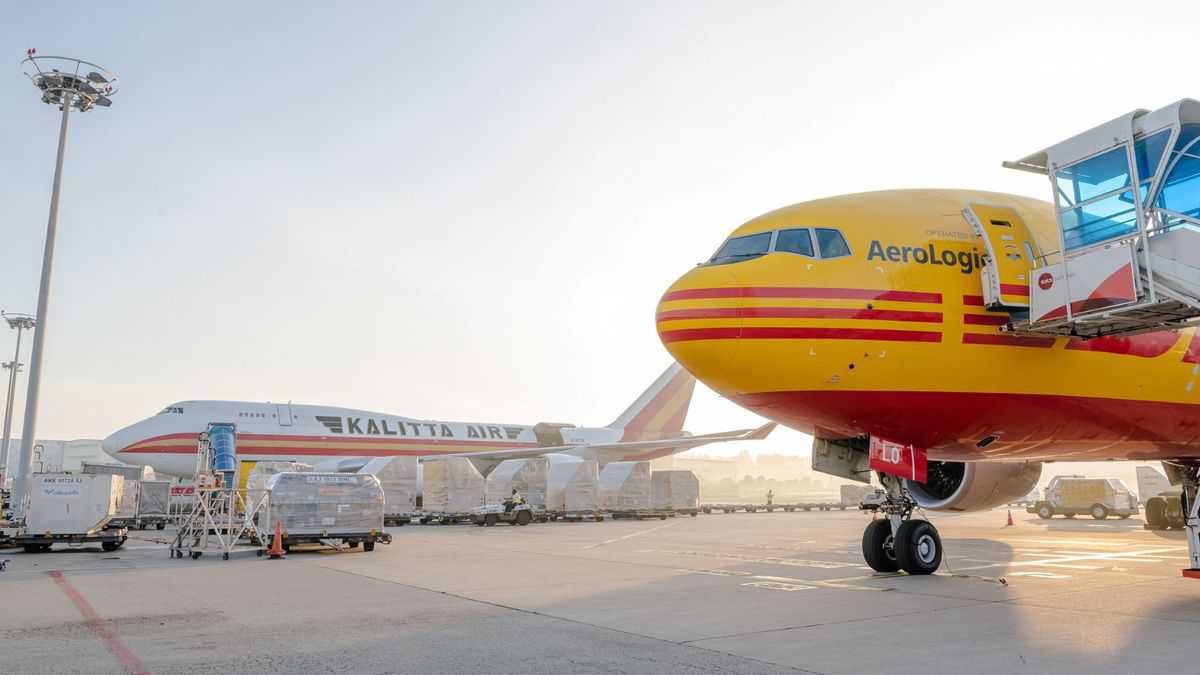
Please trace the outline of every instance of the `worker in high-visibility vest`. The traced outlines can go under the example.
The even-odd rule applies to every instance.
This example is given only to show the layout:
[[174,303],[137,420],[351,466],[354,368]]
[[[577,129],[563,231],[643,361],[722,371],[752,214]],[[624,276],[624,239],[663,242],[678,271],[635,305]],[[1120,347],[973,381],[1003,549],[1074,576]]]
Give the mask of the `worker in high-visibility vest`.
[[517,489],[514,488],[509,499],[506,502],[506,513],[511,511],[516,507],[523,503],[523,499]]
[[769,489],[766,498],[766,505],[769,506],[773,505],[773,490]]

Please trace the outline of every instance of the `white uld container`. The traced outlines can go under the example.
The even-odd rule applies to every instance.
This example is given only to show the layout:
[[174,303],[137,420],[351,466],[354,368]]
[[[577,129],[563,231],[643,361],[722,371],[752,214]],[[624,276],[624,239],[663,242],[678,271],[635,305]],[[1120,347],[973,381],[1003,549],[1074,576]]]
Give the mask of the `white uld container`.
[[125,480],[122,476],[109,474],[36,474],[32,477],[26,519],[26,531],[31,534],[90,534],[100,530],[116,515],[121,504]]
[[500,462],[486,479],[486,499],[488,504],[500,504],[511,495],[513,489],[517,490],[525,502],[534,506],[545,506],[548,476],[548,460],[544,457],[524,459],[513,459]]
[[652,472],[651,489],[652,504],[654,510],[688,510],[697,509],[699,505],[699,481],[691,470],[662,470]]
[[385,504],[385,513],[389,515],[409,515],[416,509],[416,498],[419,492],[418,473],[419,462],[417,457],[409,456],[378,457],[368,462],[358,473],[373,475],[378,479],[384,492]]
[[546,507],[548,511],[568,513],[573,512],[592,512],[600,510],[599,494],[598,465],[595,460],[579,460],[572,457],[549,461],[546,497]]
[[140,488],[140,481],[126,478],[123,484],[121,502],[115,517],[119,519],[131,519],[136,517],[138,513],[138,508]]
[[639,462],[613,462],[606,465],[599,475],[601,503],[603,510],[610,512],[625,512],[644,511],[652,509],[651,488],[651,471],[649,461]]
[[485,504],[485,480],[469,459],[457,457],[443,459],[429,460],[424,463],[423,478],[423,511],[431,513],[466,513]]

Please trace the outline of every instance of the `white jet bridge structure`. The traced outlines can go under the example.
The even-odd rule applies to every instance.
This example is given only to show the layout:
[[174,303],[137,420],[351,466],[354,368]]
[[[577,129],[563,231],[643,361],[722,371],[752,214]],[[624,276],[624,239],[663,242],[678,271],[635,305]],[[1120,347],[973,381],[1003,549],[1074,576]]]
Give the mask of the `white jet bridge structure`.
[[[1087,339],[1174,329],[1200,324],[1200,101],[1184,99],[1154,111],[1139,109],[1004,166],[1048,176],[1059,234],[1057,253],[1039,254],[1036,240],[1013,209],[971,204],[962,211],[988,251],[982,272],[984,305],[1011,314],[1005,330],[1028,335],[1071,336]],[[1191,568],[1183,574],[1200,578],[1200,466],[1192,462],[1164,462],[1174,484],[1181,484]]]
[[1009,311],[1012,320],[1004,329],[1023,334],[1092,338],[1180,328],[1200,323],[1200,102],[1187,98],[1155,111],[1136,110],[1004,166],[1048,176],[1059,234],[1058,252],[1041,253],[1022,221],[987,213],[988,208],[972,204],[963,212],[988,250],[983,275],[985,306]]

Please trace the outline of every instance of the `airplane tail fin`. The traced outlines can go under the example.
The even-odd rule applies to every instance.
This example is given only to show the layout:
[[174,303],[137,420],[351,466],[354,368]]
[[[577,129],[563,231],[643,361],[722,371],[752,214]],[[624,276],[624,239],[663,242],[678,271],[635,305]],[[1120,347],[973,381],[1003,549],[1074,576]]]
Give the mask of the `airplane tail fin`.
[[622,441],[650,440],[680,436],[697,380],[677,363],[673,364],[608,427],[623,430]]

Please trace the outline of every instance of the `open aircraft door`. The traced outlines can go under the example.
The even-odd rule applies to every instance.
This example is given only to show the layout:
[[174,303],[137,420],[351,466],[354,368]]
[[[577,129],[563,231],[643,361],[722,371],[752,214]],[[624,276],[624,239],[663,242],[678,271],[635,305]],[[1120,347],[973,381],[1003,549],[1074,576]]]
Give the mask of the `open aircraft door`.
[[277,404],[277,420],[281,426],[291,426],[293,423],[293,416],[290,402],[287,404]]
[[961,213],[982,241],[986,252],[986,261],[982,271],[984,305],[989,308],[1027,310],[1030,302],[1030,292],[1029,283],[1030,271],[1041,266],[1041,255],[1035,239],[1020,215],[1013,208],[970,203]]

